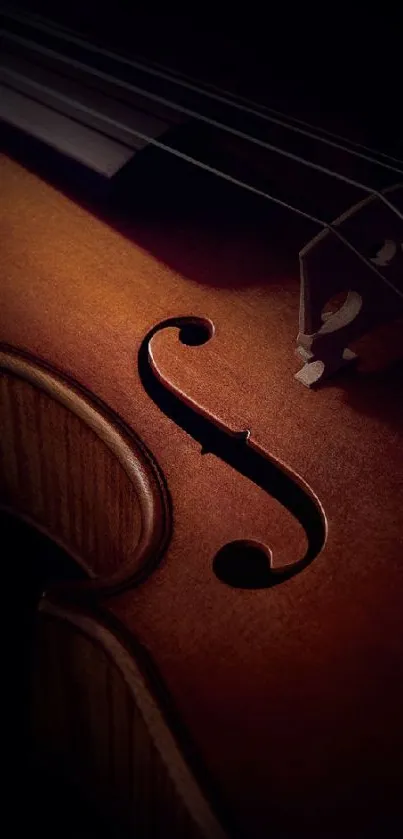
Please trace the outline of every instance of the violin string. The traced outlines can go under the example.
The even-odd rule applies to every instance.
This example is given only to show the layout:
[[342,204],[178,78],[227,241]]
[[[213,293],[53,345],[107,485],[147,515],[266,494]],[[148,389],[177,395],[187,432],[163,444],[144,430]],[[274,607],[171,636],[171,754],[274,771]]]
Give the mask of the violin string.
[[[65,62],[119,85],[125,87],[172,108],[186,113],[193,118],[202,120],[219,129],[255,143],[279,154],[290,158],[303,165],[316,169],[331,177],[335,177],[368,193],[372,196],[376,196],[401,218],[403,217],[397,207],[382,194],[365,185],[299,157],[285,150],[259,140],[222,123],[210,119],[189,109],[185,109],[177,104],[114,77],[75,60],[64,56],[21,37],[11,34],[12,39],[34,48],[45,54],[51,55]],[[403,296],[395,286],[377,270],[375,266],[345,237],[332,225],[294,206],[248,184],[175,149],[142,133],[121,124],[120,128],[149,143],[158,147],[216,175],[294,212],[330,230],[346,245],[387,285],[399,296]],[[106,119],[104,115],[79,104],[58,93],[57,98],[64,101],[113,125],[119,127],[116,120]],[[91,46],[81,39],[73,39],[87,46]],[[120,61],[119,56],[109,53],[113,57]],[[50,27],[41,26],[41,28],[52,31]],[[36,84],[38,90],[46,87]],[[10,37],[10,33],[2,31],[5,35]],[[48,88],[48,92],[56,93]]]
[[84,70],[91,75],[112,83],[122,88],[144,96],[148,99],[172,109],[190,118],[195,119],[217,129],[269,151],[273,152],[294,162],[361,190],[370,195],[377,198],[396,214],[403,221],[403,212],[381,192],[338,172],[331,170],[326,167],[295,154],[245,132],[231,127],[224,123],[206,116],[192,109],[176,103],[158,94],[146,91],[139,86],[117,78],[108,73],[92,67],[78,60],[63,56],[51,49],[36,44],[30,40],[5,31],[0,29],[0,33],[16,42],[35,49],[42,54],[59,60],[77,69]]
[[[208,89],[202,87],[192,78],[183,74],[177,74],[169,68],[155,62],[146,62],[119,55],[108,49],[88,42],[66,27],[61,27],[36,15],[35,20],[37,28],[71,42],[88,50],[112,59],[150,75],[154,76],[231,107],[310,138],[371,163],[403,175],[403,161],[379,151],[318,128],[302,120],[292,119],[300,125],[294,125],[288,120],[285,114],[252,101],[241,97],[236,97],[230,92],[213,85],[208,85]],[[26,23],[24,16],[17,13],[11,13],[10,17]],[[391,161],[389,165],[373,157],[374,153]],[[342,144],[335,139],[364,150],[359,152]],[[332,140],[317,133],[319,131],[328,135]],[[392,162],[399,163],[402,168],[392,165]],[[178,107],[177,103],[170,103],[170,107]]]
[[[371,261],[355,247],[351,241],[340,232],[337,227],[275,196],[206,163],[166,144],[160,140],[132,128],[87,106],[64,94],[57,92],[56,98],[68,105],[72,106],[86,114],[102,121],[139,139],[145,140],[151,145],[224,180],[253,194],[292,212],[332,232],[350,250],[385,284],[400,298],[403,299],[403,292],[381,273]],[[30,82],[31,87],[41,92],[54,93],[52,89],[32,80]],[[22,76],[14,71],[13,76]]]
[[[284,121],[285,127],[306,134],[314,139],[337,148],[342,151],[394,171],[399,174],[403,174],[403,159],[395,157],[390,154],[363,144],[319,126],[267,106],[263,103],[234,93],[229,90],[207,82],[200,82],[190,76],[144,57],[140,57],[146,73],[148,66],[154,67],[166,73],[168,79],[184,86],[184,82],[192,84],[197,92],[209,96],[213,93],[228,100],[228,104],[259,117],[266,121],[273,121],[272,116],[280,118]],[[399,166],[384,164],[373,155],[382,157]],[[298,131],[298,126],[302,126],[310,132]],[[125,58],[125,63],[131,64],[132,60]],[[327,137],[339,142],[328,142]],[[360,149],[367,154],[363,154],[353,149]],[[352,148],[347,146],[342,144],[349,144]]]

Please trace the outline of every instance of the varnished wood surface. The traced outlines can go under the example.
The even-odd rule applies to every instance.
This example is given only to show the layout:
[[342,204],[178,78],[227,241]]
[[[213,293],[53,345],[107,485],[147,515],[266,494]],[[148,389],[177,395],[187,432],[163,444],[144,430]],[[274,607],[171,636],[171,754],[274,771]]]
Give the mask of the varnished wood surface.
[[[361,836],[401,819],[399,799],[403,747],[402,708],[402,619],[401,428],[403,412],[401,373],[401,321],[386,325],[359,341],[360,367],[312,394],[293,379],[299,363],[294,354],[299,298],[298,264],[286,255],[296,224],[275,240],[263,225],[219,223],[213,213],[184,208],[182,215],[143,216],[118,232],[10,160],[1,159],[2,199],[0,214],[2,245],[0,341],[42,359],[92,392],[137,433],[159,462],[173,500],[173,536],[162,563],[144,584],[108,601],[109,610],[149,651],[192,740],[244,835],[343,835],[349,830]],[[136,356],[145,334],[159,321],[180,315],[209,318],[215,325],[215,336],[201,347],[183,346],[174,334],[160,334],[154,357],[165,378],[231,429],[251,429],[252,439],[307,483],[322,505],[328,528],[326,545],[306,570],[272,589],[246,590],[223,584],[213,572],[214,554],[228,541],[251,539],[273,550],[273,561],[282,565],[301,553],[306,537],[304,529],[283,507],[216,457],[201,453],[197,443],[158,409],[140,385]]]
[[[209,804],[211,790],[203,794],[189,766],[189,757],[180,722],[165,706],[160,707],[159,691],[151,662],[132,636],[122,634],[101,609],[93,616],[76,608],[58,605],[42,595],[43,589],[55,586],[56,581],[82,577],[83,573],[70,557],[36,529],[0,511],[0,536],[2,544],[3,589],[19,594],[12,637],[8,638],[3,680],[9,687],[10,708],[7,717],[11,742],[5,751],[8,765],[6,783],[8,797],[12,802],[13,824],[20,833],[38,831],[44,837],[54,837],[55,827],[61,837],[96,837],[100,839],[166,836],[168,824],[179,839],[190,837],[225,839]],[[24,807],[14,807],[22,789],[24,797]]]
[[79,586],[84,590],[108,590],[130,584],[147,574],[149,565],[154,567],[166,547],[171,526],[168,494],[157,466],[139,441],[125,429],[99,405],[44,368],[15,353],[3,351],[0,355],[0,405],[2,434],[0,440],[0,504],[32,522],[66,549],[82,566],[92,581]]
[[34,679],[34,735],[40,752],[49,766],[61,764],[97,812],[107,818],[112,830],[113,825],[136,837],[167,837],[167,830],[179,839],[225,839],[226,835],[219,825],[188,768],[136,662],[136,651],[128,651],[111,631],[101,621],[43,600],[37,617],[33,665]]

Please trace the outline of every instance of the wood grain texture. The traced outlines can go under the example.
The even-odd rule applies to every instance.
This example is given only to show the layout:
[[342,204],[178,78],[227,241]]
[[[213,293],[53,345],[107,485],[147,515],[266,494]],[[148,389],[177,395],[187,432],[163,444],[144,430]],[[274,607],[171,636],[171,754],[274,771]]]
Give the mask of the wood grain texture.
[[[268,527],[267,542],[261,543],[262,559],[267,568],[267,575],[262,574],[261,586],[266,587],[281,582],[302,570],[320,554],[326,541],[327,531],[326,517],[320,502],[306,482],[282,463],[271,457],[269,452],[255,442],[253,431],[245,425],[229,426],[217,414],[204,409],[203,384],[205,369],[219,369],[220,357],[214,353],[214,327],[199,318],[178,318],[159,324],[146,336],[139,353],[139,371],[145,390],[157,405],[200,444],[202,455],[214,455],[222,460],[231,468],[267,494],[267,519],[276,510],[283,550],[273,551],[273,535]],[[169,359],[172,371],[176,365],[178,378],[185,369],[188,385],[177,389],[172,374],[166,378],[163,371]],[[234,562],[234,544],[225,546],[230,552],[227,569],[221,564],[224,579],[231,584],[231,566]],[[183,348],[188,350],[185,364],[181,363]],[[294,555],[294,538],[301,552]],[[246,574],[245,588],[251,586]],[[284,545],[284,532],[289,536]],[[240,578],[232,583],[241,585]],[[244,563],[251,562],[250,554]],[[198,390],[199,398],[194,398]]]
[[61,608],[44,599],[38,615],[33,673],[34,687],[33,726],[39,754],[48,765],[62,770],[94,806],[99,814],[140,839],[174,836],[178,839],[225,839],[226,834],[219,824],[183,757],[136,662],[136,657],[125,649],[115,635],[97,619]]
[[0,504],[31,521],[64,547],[84,568],[92,582],[79,585],[84,590],[105,590],[139,581],[160,558],[167,542],[170,525],[169,503],[162,477],[141,442],[118,425],[117,419],[107,415],[101,405],[91,401],[71,385],[30,360],[15,353],[1,352],[0,357]]
[[[233,192],[222,205],[214,192],[204,208],[192,181],[192,199],[173,210],[173,193],[165,210],[144,216],[143,210],[117,229],[5,157],[1,161],[0,234],[2,238],[0,341],[42,358],[92,392],[144,440],[163,470],[173,501],[174,529],[164,561],[144,583],[107,601],[109,611],[149,652],[196,748],[244,836],[254,839],[275,835],[337,836],[392,832],[401,826],[403,666],[402,564],[403,534],[401,517],[403,397],[401,319],[383,326],[359,340],[359,367],[312,393],[293,379],[299,365],[294,352],[299,302],[298,250],[309,237],[303,224],[282,216],[277,226],[274,215],[235,214]],[[297,554],[303,531],[285,521],[284,511],[256,486],[211,454],[202,455],[198,443],[155,405],[142,387],[136,359],[144,337],[155,324],[180,314],[210,319],[215,325],[214,346],[190,347],[164,340],[158,348],[158,367],[176,391],[182,391],[230,428],[251,428],[255,441],[290,471],[303,477],[321,503],[328,523],[328,536],[322,551],[304,572],[273,588],[243,590],[223,584],[213,572],[213,558],[229,541],[251,539],[275,549],[280,563]]]

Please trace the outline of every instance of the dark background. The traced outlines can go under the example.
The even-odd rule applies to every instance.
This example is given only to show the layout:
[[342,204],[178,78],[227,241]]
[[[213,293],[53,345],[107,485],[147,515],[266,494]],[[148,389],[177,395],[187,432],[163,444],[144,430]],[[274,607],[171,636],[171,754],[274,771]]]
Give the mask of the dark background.
[[321,5],[269,3],[263,4],[240,4],[239,8],[196,4],[180,13],[167,2],[162,8],[112,0],[103,5],[92,1],[51,3],[41,0],[18,0],[8,5],[30,9],[76,29],[88,38],[132,54],[139,53],[210,82],[230,87],[233,91],[298,115],[313,119],[327,127],[336,128],[348,124],[351,133],[399,148],[402,92],[402,51],[403,33],[398,11],[380,3],[373,13],[365,6],[358,12],[352,11],[352,5],[325,3]]

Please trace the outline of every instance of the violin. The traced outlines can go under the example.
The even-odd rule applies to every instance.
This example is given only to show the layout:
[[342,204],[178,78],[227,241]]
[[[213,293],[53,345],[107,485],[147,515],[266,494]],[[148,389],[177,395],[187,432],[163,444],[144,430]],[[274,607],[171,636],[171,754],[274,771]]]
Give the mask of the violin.
[[[149,93],[197,115],[156,139],[118,174],[105,199],[72,188],[65,158],[50,172],[44,153],[14,133],[1,158],[0,497],[2,510],[48,540],[69,559],[49,574],[36,611],[32,700],[36,746],[52,766],[62,766],[103,814],[139,836],[228,837],[369,834],[401,824],[403,662],[401,489],[402,485],[402,192],[396,185],[403,161],[236,98],[189,81],[151,64]],[[315,191],[317,178],[334,185],[334,193]]]

